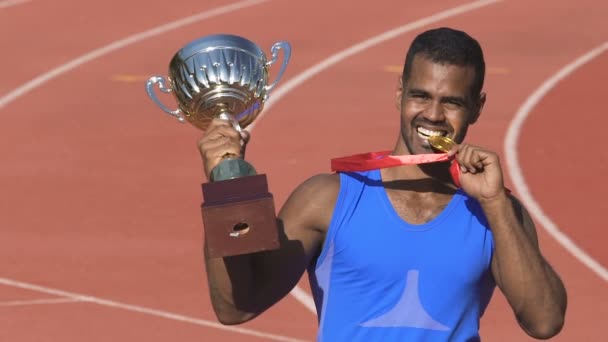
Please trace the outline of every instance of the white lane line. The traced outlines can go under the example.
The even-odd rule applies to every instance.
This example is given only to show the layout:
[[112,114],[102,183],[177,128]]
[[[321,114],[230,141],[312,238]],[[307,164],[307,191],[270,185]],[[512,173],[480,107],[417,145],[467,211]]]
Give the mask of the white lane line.
[[182,27],[191,24],[220,15],[225,14],[270,1],[268,0],[246,0],[204,11],[191,16],[180,19],[128,37],[114,42],[85,54],[38,76],[6,94],[0,98],[0,109],[17,99],[57,77],[79,67],[80,66],[117,50],[134,44],[144,40]]
[[564,67],[546,81],[533,93],[528,98],[519,109],[511,122],[506,135],[504,145],[508,171],[510,174],[516,190],[519,194],[523,203],[528,209],[532,215],[550,235],[574,257],[602,279],[608,282],[608,270],[576,244],[546,215],[532,195],[523,175],[518,158],[518,140],[523,126],[527,118],[536,105],[561,81],[577,69],[601,54],[608,49],[608,40]]
[[28,300],[10,301],[0,302],[0,307],[19,306],[41,305],[44,304],[52,304],[69,303],[82,302],[76,299],[70,298],[49,298],[47,299]]
[[304,290],[298,286],[296,285],[292,290],[290,293],[295,299],[307,308],[311,312],[316,314],[316,312],[317,312],[315,303],[313,297]]
[[18,5],[23,4],[32,0],[3,0],[5,1],[0,1],[0,9],[8,8],[9,7]]
[[[500,2],[502,0],[483,0],[481,1],[476,1],[452,8],[398,27],[375,36],[334,54],[309,68],[294,77],[276,89],[269,97],[268,101],[265,105],[265,109],[259,114],[257,119],[246,128],[248,131],[252,131],[255,126],[274,104],[296,88],[312,78],[316,75],[328,69],[343,60],[354,55],[362,52],[372,47],[409,32],[451,17],[466,13],[474,10],[480,8]],[[291,295],[313,313],[316,313],[316,308],[313,297],[297,286],[292,290]]]
[[298,339],[272,334],[234,326],[228,326],[218,323],[201,319],[186,316],[162,310],[155,309],[124,303],[87,295],[70,292],[23,282],[5,278],[0,278],[0,284],[13,287],[34,291],[51,295],[58,296],[77,301],[93,303],[102,306],[134,312],[192,324],[226,331],[251,336],[263,338],[274,341],[295,342],[299,342],[304,341]]
[[445,10],[395,28],[365,40],[337,53],[332,55],[302,72],[283,84],[270,94],[264,110],[258,116],[255,122],[249,125],[247,129],[251,130],[277,101],[299,86],[313,77],[347,58],[362,52],[372,47],[380,44],[412,31],[434,23],[490,5],[501,2],[503,0],[482,0],[472,2]]

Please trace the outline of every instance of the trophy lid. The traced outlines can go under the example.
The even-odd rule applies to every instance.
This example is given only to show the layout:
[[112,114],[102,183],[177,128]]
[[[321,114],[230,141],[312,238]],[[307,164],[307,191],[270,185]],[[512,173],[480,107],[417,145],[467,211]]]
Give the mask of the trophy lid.
[[194,40],[188,43],[177,52],[176,57],[182,60],[185,60],[194,55],[199,53],[222,48],[239,49],[254,55],[265,62],[266,62],[266,56],[259,46],[253,42],[240,36],[229,34],[215,34],[202,37]]

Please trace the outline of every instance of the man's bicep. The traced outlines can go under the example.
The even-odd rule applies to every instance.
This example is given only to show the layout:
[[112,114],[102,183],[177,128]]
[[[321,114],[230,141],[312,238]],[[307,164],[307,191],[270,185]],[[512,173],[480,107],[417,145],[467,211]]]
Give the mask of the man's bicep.
[[303,183],[293,192],[279,212],[278,217],[283,236],[286,241],[300,241],[304,254],[306,258],[305,262],[307,267],[312,257],[317,254],[318,250],[321,246],[331,218],[339,189],[339,180],[336,175],[318,175],[309,179]]
[[257,267],[265,284],[259,284],[270,290],[265,293],[269,297],[264,301],[273,303],[279,300],[288,293],[298,282],[313,258],[318,254],[324,240],[326,228],[329,222],[337,194],[336,180],[329,175],[324,175],[311,178],[298,187],[291,195],[281,209],[278,215],[280,242],[280,249],[264,253],[263,258],[258,259],[260,263]]

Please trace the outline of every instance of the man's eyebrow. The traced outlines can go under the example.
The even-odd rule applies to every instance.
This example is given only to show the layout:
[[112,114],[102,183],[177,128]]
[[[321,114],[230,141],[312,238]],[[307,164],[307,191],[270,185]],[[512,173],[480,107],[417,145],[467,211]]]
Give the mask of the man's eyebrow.
[[455,96],[445,96],[441,98],[441,102],[450,102],[462,104],[466,104],[467,103],[467,99],[465,97]]
[[422,89],[415,88],[411,88],[407,90],[407,94],[423,94],[428,95],[429,93],[429,92]]
[[[440,102],[445,103],[456,103],[461,105],[465,105],[467,102],[467,98],[463,96],[443,96],[440,98]],[[422,95],[431,97],[430,96],[430,92],[427,91],[423,89],[417,88],[409,88],[406,92],[407,95]]]

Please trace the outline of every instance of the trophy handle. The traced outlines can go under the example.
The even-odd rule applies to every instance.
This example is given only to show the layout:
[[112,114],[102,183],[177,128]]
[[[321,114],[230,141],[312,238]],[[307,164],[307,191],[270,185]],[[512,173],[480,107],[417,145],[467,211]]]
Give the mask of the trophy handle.
[[160,91],[164,93],[171,93],[173,89],[165,86],[166,79],[162,76],[153,76],[149,78],[146,84],[146,90],[149,97],[153,100],[155,104],[159,107],[165,112],[173,116],[177,117],[179,122],[185,122],[185,119],[182,115],[180,109],[171,110],[162,103],[161,103],[154,92],[154,85],[158,84]]
[[269,67],[275,63],[278,59],[279,50],[284,49],[284,55],[283,62],[279,71],[273,83],[266,86],[266,92],[269,93],[277,84],[280,80],[285,70],[290,59],[291,53],[291,46],[289,42],[281,41],[274,44],[271,49],[272,57],[270,61],[266,63],[266,66]]

